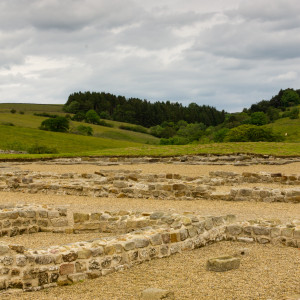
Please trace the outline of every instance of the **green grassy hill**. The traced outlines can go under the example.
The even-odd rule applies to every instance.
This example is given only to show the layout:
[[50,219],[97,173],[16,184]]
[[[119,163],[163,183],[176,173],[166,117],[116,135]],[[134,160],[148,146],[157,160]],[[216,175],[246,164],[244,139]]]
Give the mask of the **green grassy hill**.
[[78,153],[90,151],[98,151],[104,149],[134,147],[139,147],[141,144],[131,142],[122,140],[117,140],[92,137],[77,135],[73,134],[44,131],[37,129],[13,126],[8,126],[0,125],[0,149],[26,150],[36,144],[49,147],[50,148],[56,148],[59,153]]
[[[226,143],[204,144],[194,144],[179,146],[171,146],[147,145],[148,144],[157,144],[159,140],[151,135],[119,129],[119,125],[128,124],[112,121],[106,121],[114,127],[106,127],[76,122],[71,122],[70,126],[75,128],[80,124],[84,124],[92,127],[94,131],[95,136],[91,137],[66,133],[62,133],[43,131],[38,129],[42,121],[46,119],[45,117],[35,116],[34,113],[39,113],[46,112],[52,114],[65,114],[62,110],[62,105],[18,104],[0,104],[0,149],[26,150],[36,144],[58,149],[59,154],[23,155],[0,154],[0,158],[4,159],[9,158],[33,158],[59,156],[81,156],[104,155],[149,155],[158,156],[179,155],[209,153],[215,154],[248,153],[266,154],[287,156],[288,155],[296,155],[300,156],[300,119],[292,120],[288,118],[279,119],[275,123],[264,125],[267,127],[272,127],[275,132],[279,132],[283,135],[287,134],[285,143],[269,143],[265,142],[251,143]],[[15,109],[17,113],[11,114],[10,109]],[[9,126],[8,123],[12,123],[15,126]],[[25,114],[20,114],[21,110]]]
[[283,118],[277,120],[273,123],[268,124],[263,127],[272,128],[275,133],[279,133],[281,135],[285,137],[285,142],[300,142],[300,118],[298,119]]
[[[28,104],[0,104],[0,125],[2,125],[0,133],[0,137],[4,137],[4,132],[8,126],[2,127],[5,125],[13,124],[15,126],[9,126],[18,128],[21,130],[16,130],[15,135],[8,140],[12,144],[14,138],[14,141],[23,140],[19,133],[25,134],[26,129],[38,129],[42,121],[47,118],[34,115],[34,113],[40,113],[45,112],[51,114],[66,114],[62,112],[62,105],[50,105]],[[108,127],[71,121],[70,126],[71,130],[82,124],[88,125],[93,128],[94,137],[84,137],[88,139],[90,138],[95,139],[96,138],[108,139],[107,144],[111,144],[111,140],[118,140],[124,147],[123,142],[128,142],[144,144],[158,144],[159,139],[147,134],[119,129],[118,127],[123,124],[130,125],[130,124],[122,123],[108,120],[106,122],[112,125],[112,127]],[[6,141],[0,141],[0,148],[5,146]],[[17,112],[13,114],[9,111],[14,108]],[[21,110],[25,114],[20,114]],[[46,132],[42,131],[40,132],[43,134]],[[9,128],[12,132],[14,129]],[[52,137],[54,137],[55,133],[53,133]],[[51,143],[50,139],[48,143]]]

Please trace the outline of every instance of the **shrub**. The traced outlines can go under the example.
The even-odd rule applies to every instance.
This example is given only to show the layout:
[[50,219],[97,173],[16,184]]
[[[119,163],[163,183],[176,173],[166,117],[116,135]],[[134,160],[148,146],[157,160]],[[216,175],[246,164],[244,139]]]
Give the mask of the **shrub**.
[[10,111],[13,115],[14,113],[15,115],[16,111],[15,109],[11,109]]
[[190,142],[197,140],[199,140],[202,135],[204,134],[205,126],[203,123],[191,123],[193,124],[189,124],[184,127],[182,127],[177,131],[176,135],[180,136],[186,139]]
[[229,129],[227,128],[223,128],[215,132],[213,136],[213,140],[216,142],[223,142],[227,133],[229,132]]
[[9,122],[1,122],[1,125],[8,126],[15,126],[13,123]]
[[27,150],[29,154],[47,154],[58,153],[58,150],[55,148],[49,147],[42,145],[40,145],[36,143]]
[[24,115],[24,111],[19,111],[19,114]]
[[172,137],[168,139],[162,138],[160,141],[160,145],[184,145],[189,143],[189,140],[186,138],[178,136],[173,136],[175,137]]
[[294,108],[290,111],[289,116],[289,118],[292,119],[298,119],[299,117],[299,110],[298,108]]
[[107,122],[103,120],[99,120],[98,126],[99,125],[107,127],[113,127],[113,125],[109,123],[107,123]]
[[77,113],[71,118],[71,119],[75,121],[79,121],[79,122],[84,120],[85,118],[85,113],[81,111]]
[[231,129],[230,130],[226,135],[224,139],[225,142],[251,142],[266,141],[273,142],[277,141],[281,141],[284,139],[280,135],[273,133],[272,129],[268,128],[264,128],[260,126],[252,125],[245,124]]
[[250,124],[257,125],[259,126],[264,125],[268,123],[268,119],[267,115],[263,112],[254,112],[254,114],[253,112],[249,121]]
[[59,116],[55,114],[51,114],[44,112],[40,113],[34,113],[35,116],[38,116],[51,118],[55,118],[59,117]]
[[69,120],[64,117],[57,117],[55,118],[51,118],[44,120],[39,128],[39,129],[48,131],[63,132],[67,132],[69,128]]
[[100,119],[100,118],[96,111],[94,110],[89,110],[85,115],[85,121],[88,123],[95,124],[99,125]]
[[76,128],[78,130],[75,133],[88,136],[92,136],[93,135],[93,131],[92,127],[88,126],[80,125]]
[[119,128],[121,129],[128,130],[136,132],[144,133],[148,133],[146,128],[142,126],[139,125],[135,126],[124,125],[120,125]]

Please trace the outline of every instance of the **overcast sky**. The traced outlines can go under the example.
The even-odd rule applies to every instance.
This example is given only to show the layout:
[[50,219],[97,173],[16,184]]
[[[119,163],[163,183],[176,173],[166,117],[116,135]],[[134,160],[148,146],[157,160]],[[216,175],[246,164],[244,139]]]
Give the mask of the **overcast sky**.
[[294,0],[138,0],[0,0],[0,102],[65,103],[70,93],[81,91],[103,91],[128,97],[137,97],[154,101],[177,101],[187,105],[191,102],[210,105],[233,112],[239,110],[263,99],[269,99],[281,89],[289,87],[299,89],[300,55],[300,0]]

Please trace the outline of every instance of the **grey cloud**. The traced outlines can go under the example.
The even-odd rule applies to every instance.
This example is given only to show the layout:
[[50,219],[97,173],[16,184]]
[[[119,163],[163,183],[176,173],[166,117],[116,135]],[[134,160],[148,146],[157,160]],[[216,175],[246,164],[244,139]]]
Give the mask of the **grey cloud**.
[[70,93],[81,90],[105,91],[130,97],[138,97],[152,101],[173,100],[187,104],[192,101],[201,104],[207,104],[231,111],[241,109],[264,98],[268,99],[282,88],[291,87],[298,88],[300,59],[298,53],[300,37],[299,22],[299,3],[295,0],[262,1],[234,0],[226,1],[212,0],[204,3],[196,0],[184,2],[180,0],[156,0],[151,2],[142,0],[88,0],[84,1],[74,0],[22,0],[16,1],[2,0],[0,4],[0,81],[1,101],[18,101],[64,103]]

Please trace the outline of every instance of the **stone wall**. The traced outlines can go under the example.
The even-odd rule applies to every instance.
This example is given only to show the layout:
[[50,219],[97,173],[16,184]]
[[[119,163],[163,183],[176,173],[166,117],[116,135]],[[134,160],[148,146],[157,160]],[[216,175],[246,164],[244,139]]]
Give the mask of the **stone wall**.
[[67,209],[62,207],[56,208],[48,206],[21,205],[17,206],[5,206],[0,208],[0,230],[1,236],[15,236],[21,234],[26,234],[35,233],[41,231],[56,231],[63,227],[68,225],[67,213]]
[[[92,241],[75,243],[66,245],[54,246],[44,249],[29,250],[17,245],[0,244],[0,264],[1,268],[0,289],[13,288],[20,288],[26,291],[30,291],[53,286],[69,284],[87,279],[96,278],[117,271],[129,268],[145,261],[169,256],[182,251],[195,249],[220,240],[224,240],[226,225],[232,221],[233,216],[203,218],[196,216],[191,217],[185,216],[175,216],[172,224],[168,226],[166,222],[162,221],[163,225],[159,227],[145,227],[130,233],[112,238],[97,239]],[[162,220],[164,216],[160,214],[154,217]]]
[[[176,174],[144,174],[140,171],[112,170],[103,171],[92,174],[82,174],[70,173],[62,174],[24,171],[5,171],[0,172],[0,190],[5,191],[17,191],[29,193],[39,193],[69,195],[77,195],[99,197],[138,198],[173,199],[184,200],[205,199],[209,200],[250,201],[287,202],[300,203],[300,175],[286,175],[278,173],[244,173],[240,174],[232,172],[211,172],[209,176],[199,176],[193,177]],[[235,188],[238,186],[249,183],[263,183],[274,184],[274,188]],[[220,187],[225,185],[232,186],[231,192],[216,192],[216,188]],[[294,186],[282,189],[284,185]],[[277,188],[280,183],[281,189]]]
[[262,244],[270,243],[275,244],[279,244],[288,246],[293,247],[300,248],[300,220],[296,220],[290,223],[286,224],[281,224],[280,221],[269,221],[257,220],[259,221],[251,220],[253,221],[240,222],[230,225],[226,226],[226,239],[231,240],[250,243],[255,242]]
[[178,164],[201,164],[220,165],[233,164],[239,166],[257,164],[280,165],[300,161],[300,157],[277,157],[270,155],[244,154],[218,155],[208,154],[201,154],[197,155],[185,155],[179,156],[157,157],[121,157],[123,156],[115,157],[88,157],[66,158],[61,158],[49,160],[46,160],[42,163],[49,164],[81,164],[79,163],[88,164],[106,165],[133,164],[165,163]]
[[[287,224],[283,224],[279,221],[269,221],[257,220],[241,222],[236,222],[233,215],[214,217],[204,217],[193,214],[183,214],[158,212],[148,213],[123,211],[88,213],[73,213],[74,227],[64,227],[67,233],[73,232],[78,233],[86,231],[113,232],[120,235],[88,241],[80,241],[72,244],[52,246],[48,248],[38,249],[27,249],[21,245],[0,243],[0,289],[15,288],[31,291],[54,286],[70,284],[87,279],[91,279],[129,268],[137,264],[154,259],[166,257],[183,251],[195,249],[222,240],[229,240],[249,243],[256,242],[263,244],[267,243],[280,244],[293,247],[300,247],[300,220],[295,220]],[[26,218],[33,220],[48,220],[49,224],[55,219],[60,218],[65,221],[65,209],[40,206],[17,206],[3,208],[6,217],[14,216],[13,220],[22,220]],[[21,232],[28,233],[31,231]]]
[[[143,228],[151,227],[152,228],[169,228],[173,229],[180,228],[182,225],[187,226],[201,222],[210,222],[205,218],[191,214],[187,214],[181,215],[176,213],[152,212],[154,213],[143,212],[145,213],[137,212],[122,211],[116,212],[109,212],[86,213],[73,213],[74,223],[74,233],[91,232],[98,232],[122,234],[131,232]],[[230,216],[225,217],[215,217],[211,218],[214,224],[221,225],[226,222],[223,220],[229,220]],[[235,219],[233,215],[231,219]]]

